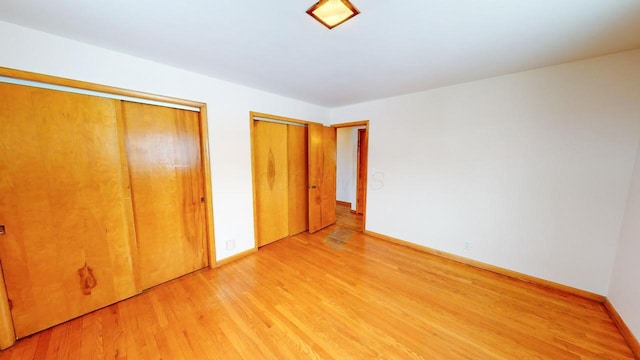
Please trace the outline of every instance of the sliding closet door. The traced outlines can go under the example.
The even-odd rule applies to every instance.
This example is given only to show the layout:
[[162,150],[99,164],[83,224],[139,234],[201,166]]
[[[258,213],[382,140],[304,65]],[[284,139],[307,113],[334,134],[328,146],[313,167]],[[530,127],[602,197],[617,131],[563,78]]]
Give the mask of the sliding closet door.
[[309,158],[308,163],[309,187],[309,232],[313,233],[336,222],[336,129],[331,127],[325,127],[319,124],[310,124],[308,128],[308,154]]
[[130,206],[126,169],[123,165],[116,112],[117,102],[109,99],[2,83],[0,87],[0,224],[4,225],[4,231],[0,233],[0,256],[16,334],[20,338],[131,296],[139,292],[134,280],[132,255],[135,251],[131,225]]
[[199,114],[195,112],[165,107],[137,103],[123,102],[122,106],[125,129],[126,146],[133,197],[133,205],[139,256],[140,277],[143,288],[148,288],[202,268],[208,265],[206,236],[204,187],[199,128]]
[[258,246],[262,246],[283,238],[289,236],[289,227],[288,223],[289,213],[288,199],[289,195],[288,172],[288,158],[287,125],[261,121],[253,121],[254,150],[254,167],[256,199],[256,233]]
[[289,235],[294,235],[302,232],[308,230],[308,177],[307,130],[306,126],[288,125],[288,165],[289,197],[288,210]]

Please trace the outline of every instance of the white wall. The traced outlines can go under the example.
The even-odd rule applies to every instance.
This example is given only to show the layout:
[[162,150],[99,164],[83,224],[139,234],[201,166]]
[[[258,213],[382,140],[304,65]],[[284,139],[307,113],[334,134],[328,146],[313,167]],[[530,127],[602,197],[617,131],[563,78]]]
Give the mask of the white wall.
[[336,162],[337,172],[336,177],[337,181],[336,188],[336,198],[340,201],[350,202],[352,189],[355,185],[354,180],[354,172],[355,164],[353,163],[352,152],[353,145],[352,128],[337,128],[337,147]]
[[[218,260],[252,248],[254,244],[250,146],[249,110],[327,123],[329,113],[327,109],[252,89],[123,54],[73,41],[0,21],[0,66],[91,82],[151,93],[199,101],[207,103],[209,125],[216,250]],[[236,246],[231,250],[227,250],[226,245],[228,240],[233,240]]]
[[636,160],[635,169],[627,203],[615,264],[608,295],[610,301],[618,311],[637,339],[640,339],[640,214],[640,148]]
[[640,132],[640,50],[587,60],[334,109],[331,113],[332,124],[365,118],[370,120],[369,173],[367,215],[367,229],[418,244],[600,294],[607,294]]

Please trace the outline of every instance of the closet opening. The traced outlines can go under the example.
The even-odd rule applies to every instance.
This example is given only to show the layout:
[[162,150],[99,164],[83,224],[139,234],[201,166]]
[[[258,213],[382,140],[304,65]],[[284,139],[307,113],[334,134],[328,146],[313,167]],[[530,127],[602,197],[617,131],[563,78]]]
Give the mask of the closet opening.
[[256,248],[304,231],[315,232],[336,222],[336,129],[316,122],[295,119],[254,112],[250,112],[252,156],[253,194],[254,198],[255,244]]

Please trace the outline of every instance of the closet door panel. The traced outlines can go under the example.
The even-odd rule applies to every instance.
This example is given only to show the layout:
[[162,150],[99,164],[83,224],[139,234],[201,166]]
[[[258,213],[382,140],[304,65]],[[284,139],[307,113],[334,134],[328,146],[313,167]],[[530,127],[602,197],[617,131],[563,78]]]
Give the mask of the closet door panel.
[[204,187],[199,128],[199,114],[196,112],[137,103],[123,102],[122,107],[124,122],[126,145],[131,181],[141,283],[143,288],[148,288],[202,268],[208,265],[205,218]]
[[20,338],[136,294],[139,290],[134,282],[129,213],[126,209],[131,206],[122,166],[115,101],[109,99],[2,83],[0,88],[0,224],[5,225],[5,234],[0,236],[0,256],[16,334]]
[[337,135],[336,128],[330,127],[323,127],[322,148],[322,154],[323,162],[321,186],[322,216],[322,228],[335,223],[337,219],[336,212],[336,169]]
[[310,124],[308,130],[308,162],[309,190],[308,194],[309,198],[309,232],[313,233],[336,222],[336,129],[331,127],[327,127],[317,124]]
[[289,208],[288,201],[289,197],[288,172],[288,148],[287,141],[288,133],[286,125],[262,121],[254,121],[254,141],[256,200],[256,221],[258,246],[262,246],[283,238],[289,236]]
[[323,135],[322,125],[318,124],[310,124],[308,127],[308,179],[309,183],[308,196],[308,210],[309,232],[312,233],[316,232],[322,228],[322,196],[320,184],[322,179],[323,165],[322,139]]
[[308,173],[307,128],[302,126],[288,125],[288,161],[289,183],[289,235],[294,235],[302,232],[308,230]]

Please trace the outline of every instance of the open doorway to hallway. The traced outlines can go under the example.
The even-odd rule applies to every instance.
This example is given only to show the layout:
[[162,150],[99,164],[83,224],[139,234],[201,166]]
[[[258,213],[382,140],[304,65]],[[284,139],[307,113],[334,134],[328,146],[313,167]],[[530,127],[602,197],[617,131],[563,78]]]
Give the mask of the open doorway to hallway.
[[340,227],[348,228],[348,229],[360,232],[364,231],[363,230],[363,214],[358,214],[354,211],[350,209],[352,208],[347,204],[343,203],[338,203],[336,207],[336,211],[337,219],[336,224]]
[[338,206],[338,217],[340,217],[340,212],[346,208],[351,212],[355,214],[361,215],[361,219],[358,223],[357,231],[364,231],[365,227],[366,211],[366,206],[368,155],[368,134],[369,130],[368,121],[362,121],[349,123],[333,125],[332,126],[337,128],[336,145],[336,165],[337,169],[336,174],[336,198]]

